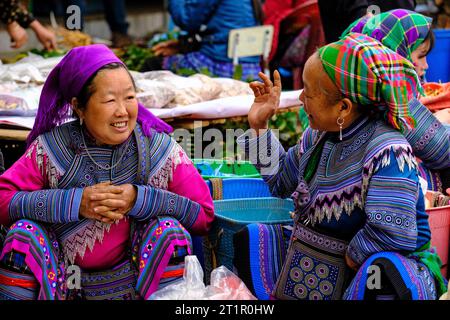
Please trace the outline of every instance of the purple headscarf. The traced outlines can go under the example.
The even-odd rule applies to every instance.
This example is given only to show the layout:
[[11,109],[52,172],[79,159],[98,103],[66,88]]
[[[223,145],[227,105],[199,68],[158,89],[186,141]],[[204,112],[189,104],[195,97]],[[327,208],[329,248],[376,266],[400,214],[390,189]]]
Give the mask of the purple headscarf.
[[[98,70],[104,66],[111,63],[123,63],[107,46],[99,44],[84,46],[71,49],[60,62],[50,73],[44,85],[40,98],[37,114],[33,128],[27,138],[27,145],[30,145],[39,135],[50,131],[55,127],[65,122],[71,115],[71,98],[77,97],[87,80]],[[169,133],[173,131],[172,127],[154,115],[142,105],[139,102],[137,121],[142,127],[143,131],[146,136],[150,136],[152,128],[158,132],[164,132]]]

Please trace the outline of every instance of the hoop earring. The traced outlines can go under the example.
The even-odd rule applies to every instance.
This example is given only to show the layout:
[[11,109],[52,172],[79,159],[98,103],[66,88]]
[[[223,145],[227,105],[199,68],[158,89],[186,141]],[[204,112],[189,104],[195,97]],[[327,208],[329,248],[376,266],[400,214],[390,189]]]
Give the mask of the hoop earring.
[[83,120],[84,119],[80,118],[80,126],[84,125],[83,124]]
[[338,117],[337,122],[338,126],[339,124],[340,131],[339,136],[341,142],[342,140],[342,126],[344,123],[344,118]]

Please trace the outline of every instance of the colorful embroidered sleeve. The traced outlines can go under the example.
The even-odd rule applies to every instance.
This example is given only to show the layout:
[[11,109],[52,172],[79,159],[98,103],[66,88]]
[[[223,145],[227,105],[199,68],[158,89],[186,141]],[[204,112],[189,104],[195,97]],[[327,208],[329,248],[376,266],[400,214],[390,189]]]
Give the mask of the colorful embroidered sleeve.
[[362,264],[368,257],[375,253],[383,251],[390,251],[411,252],[415,250],[418,237],[417,211],[419,192],[419,185],[417,172],[416,168],[405,164],[402,172],[393,151],[390,151],[389,159],[382,159],[384,167],[375,172],[370,179],[365,204],[366,221],[364,227],[358,231],[350,243],[348,248],[347,253],[352,260],[358,264]]
[[81,189],[73,189],[65,190],[53,189],[41,190],[46,188],[45,173],[40,170],[37,163],[36,150],[36,145],[34,142],[24,155],[10,168],[5,173],[0,176],[0,223],[7,225],[12,222],[22,218],[53,223],[71,222],[79,220],[79,207],[83,190]]
[[255,138],[250,138],[250,131],[239,137],[237,140],[238,145],[244,150],[246,155],[259,171],[264,180],[269,186],[270,191],[273,196],[284,198],[289,197],[294,191],[298,184],[298,176],[299,172],[298,167],[299,163],[300,151],[302,147],[300,143],[286,151],[271,130],[267,130],[265,133]]
[[450,167],[450,131],[436,119],[430,111],[419,101],[414,98],[409,104],[411,114],[416,121],[416,128],[406,134],[405,137],[412,147],[415,155],[422,160],[425,166],[430,169],[441,169]]
[[15,21],[20,24],[24,28],[28,28],[29,25],[35,20],[31,13],[30,13],[16,0],[0,0],[0,19],[4,24],[9,24]]
[[184,162],[177,165],[173,172],[173,176],[168,187],[168,191],[150,186],[137,186],[138,193],[135,205],[128,214],[138,220],[145,220],[155,216],[164,215],[173,216],[182,223],[184,227],[195,234],[205,234],[209,229],[214,216],[213,202],[208,187],[190,160],[189,163]]

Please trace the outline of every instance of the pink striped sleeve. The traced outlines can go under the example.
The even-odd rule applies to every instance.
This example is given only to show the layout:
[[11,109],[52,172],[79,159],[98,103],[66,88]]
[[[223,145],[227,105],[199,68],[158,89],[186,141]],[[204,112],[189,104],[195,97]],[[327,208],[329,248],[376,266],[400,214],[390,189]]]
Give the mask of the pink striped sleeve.
[[39,169],[37,164],[36,149],[36,143],[33,143],[28,149],[22,157],[18,160],[7,170],[0,176],[0,224],[9,225],[9,215],[8,213],[11,200],[17,191],[34,191],[44,189],[45,181],[43,175]]
[[214,207],[208,186],[202,178],[195,167],[191,162],[187,163],[183,161],[181,164],[177,165],[173,173],[173,178],[169,185],[169,191],[185,197],[198,203],[201,207],[198,218],[190,230],[194,235],[205,235],[209,230],[214,217]]

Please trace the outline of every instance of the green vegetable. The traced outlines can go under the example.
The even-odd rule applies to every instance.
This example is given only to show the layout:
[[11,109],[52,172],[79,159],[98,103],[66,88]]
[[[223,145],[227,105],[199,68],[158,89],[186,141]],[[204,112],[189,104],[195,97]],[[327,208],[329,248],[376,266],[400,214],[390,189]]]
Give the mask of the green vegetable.
[[48,51],[44,49],[39,49],[33,48],[35,49],[31,49],[30,52],[44,57],[44,58],[48,58],[61,56],[65,54],[68,51],[59,49],[55,50],[52,50]]
[[117,56],[121,59],[130,70],[140,71],[144,64],[147,59],[155,56],[150,48],[142,48],[135,45],[131,45],[120,51],[116,51]]

